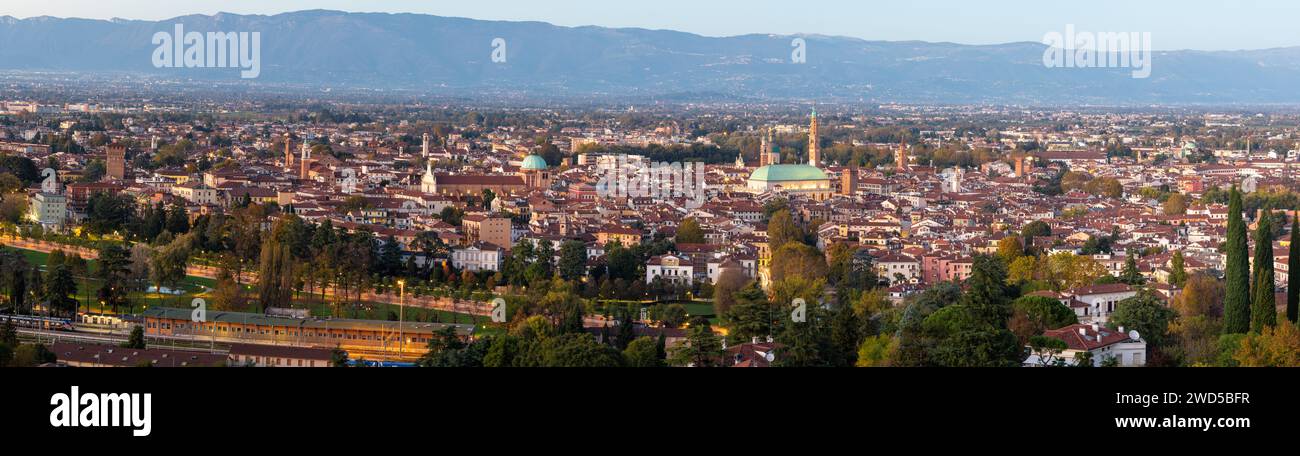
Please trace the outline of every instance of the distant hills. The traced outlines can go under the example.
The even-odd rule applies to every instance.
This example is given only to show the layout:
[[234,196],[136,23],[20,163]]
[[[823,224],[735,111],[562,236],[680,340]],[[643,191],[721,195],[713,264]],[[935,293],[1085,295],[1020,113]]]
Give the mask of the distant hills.
[[[1131,79],[1129,69],[1048,69],[1041,63],[1045,45],[1033,42],[978,46],[947,43],[869,41],[844,37],[800,35],[807,43],[807,64],[790,64],[792,36],[766,35],[708,37],[682,32],[628,28],[564,27],[538,22],[501,22],[411,14],[357,13],[316,10],[272,15],[194,15],[159,21],[0,17],[0,70],[145,73],[173,78],[239,80],[238,69],[155,69],[150,60],[156,46],[150,41],[155,32],[171,32],[178,22],[189,32],[261,32],[261,72],[257,82],[415,90],[464,95],[505,92],[550,96],[664,97],[676,100],[733,98],[749,100],[814,99],[873,102],[1035,104],[1044,105],[1251,104],[1300,103],[1300,47],[1242,51],[1156,51],[1150,79]],[[491,62],[494,38],[506,40],[506,63]]]

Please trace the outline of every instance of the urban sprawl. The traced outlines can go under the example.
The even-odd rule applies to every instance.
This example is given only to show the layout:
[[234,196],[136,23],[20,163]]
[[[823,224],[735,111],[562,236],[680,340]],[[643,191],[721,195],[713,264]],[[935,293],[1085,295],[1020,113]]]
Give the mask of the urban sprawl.
[[427,101],[383,102],[237,98],[169,104],[104,94],[90,101],[0,100],[0,320],[0,366],[686,366],[699,367],[838,366],[1300,366],[1297,300],[1287,281],[1296,257],[1300,114],[1282,111],[1168,109],[1078,110],[1024,107],[718,103],[530,108]]

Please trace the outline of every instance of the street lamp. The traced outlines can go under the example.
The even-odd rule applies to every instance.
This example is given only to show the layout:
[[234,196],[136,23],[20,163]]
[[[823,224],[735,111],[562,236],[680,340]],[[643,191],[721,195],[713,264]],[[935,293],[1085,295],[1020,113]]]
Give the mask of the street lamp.
[[399,297],[399,356],[404,355],[404,333],[403,329],[404,315],[404,291],[405,281],[399,279],[397,282],[400,290]]

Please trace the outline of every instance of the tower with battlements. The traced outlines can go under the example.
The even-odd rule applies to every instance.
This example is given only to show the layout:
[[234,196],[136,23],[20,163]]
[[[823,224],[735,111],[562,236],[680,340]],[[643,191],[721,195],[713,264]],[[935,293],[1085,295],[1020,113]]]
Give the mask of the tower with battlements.
[[907,172],[910,170],[909,166],[908,147],[905,142],[901,142],[896,153],[896,171],[901,172]]
[[106,157],[107,155],[106,165],[106,174],[108,178],[121,181],[125,179],[125,157],[126,149],[125,145],[119,144],[112,144],[107,146]]

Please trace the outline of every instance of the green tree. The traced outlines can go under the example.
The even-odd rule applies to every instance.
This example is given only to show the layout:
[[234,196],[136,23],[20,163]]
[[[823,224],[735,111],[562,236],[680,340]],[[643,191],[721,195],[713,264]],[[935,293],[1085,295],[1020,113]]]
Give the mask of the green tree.
[[1225,271],[1226,280],[1223,330],[1225,334],[1242,333],[1249,331],[1251,322],[1250,311],[1250,270],[1248,257],[1246,228],[1242,213],[1242,197],[1235,185],[1230,192],[1229,203],[1226,249],[1227,265]]
[[186,275],[186,268],[191,253],[194,236],[193,234],[187,234],[174,239],[169,243],[160,247],[154,252],[150,263],[151,267],[150,276],[161,292],[162,287],[176,288]]
[[73,297],[77,292],[77,283],[69,268],[63,264],[57,264],[47,272],[48,277],[45,290],[45,300],[56,315],[72,316],[76,313],[78,303]]
[[1119,282],[1135,286],[1139,286],[1145,284],[1145,279],[1138,268],[1136,261],[1136,255],[1131,253],[1127,256],[1125,264],[1118,279]]
[[587,262],[586,247],[584,243],[577,241],[567,241],[561,245],[558,267],[558,271],[561,277],[566,280],[578,280],[587,274]]
[[[1290,236],[1290,242],[1288,260],[1288,273],[1287,306],[1286,310],[1287,314],[1287,319],[1293,324],[1297,323],[1300,316],[1300,275],[1291,275],[1300,270],[1300,216],[1293,219]],[[1289,277],[1297,277],[1298,282],[1292,282]]]
[[43,344],[38,343],[36,344],[23,344],[18,346],[13,351],[12,359],[9,363],[9,366],[16,367],[35,367],[40,365],[57,361],[57,356],[52,352]]
[[623,360],[622,354],[612,347],[598,342],[592,335],[585,333],[570,333],[547,338],[542,342],[540,348],[543,367],[621,367]]
[[1038,358],[1039,365],[1045,367],[1057,365],[1058,361],[1063,362],[1058,356],[1068,348],[1068,345],[1062,340],[1051,337],[1038,335],[1030,338],[1028,344],[1032,351]]
[[144,335],[144,330],[143,326],[135,325],[132,330],[129,336],[128,341],[123,344],[123,348],[141,349],[145,349],[146,345]]
[[1071,309],[1056,299],[1040,296],[1024,296],[1012,302],[1012,316],[1007,327],[1023,342],[1027,342],[1034,336],[1040,335],[1046,330],[1059,328],[1078,323],[1077,316]]
[[971,275],[966,281],[968,291],[963,295],[961,303],[967,306],[982,323],[991,327],[1004,328],[1007,320],[1011,315],[1010,301],[1012,290],[1006,285],[1007,273],[1007,266],[995,257],[984,255],[978,255],[974,258]]
[[1021,235],[1026,241],[1026,245],[1030,244],[1029,240],[1035,237],[1046,237],[1051,236],[1052,233],[1050,225],[1042,221],[1033,221],[1024,226],[1021,231]]
[[1161,298],[1149,291],[1143,290],[1133,297],[1121,301],[1117,303],[1115,312],[1110,316],[1110,323],[1115,326],[1121,326],[1133,329],[1138,331],[1143,340],[1147,341],[1150,346],[1159,347],[1163,345],[1170,322],[1176,317],[1177,313],[1166,306]]
[[702,244],[706,242],[703,231],[698,221],[694,217],[683,220],[676,232],[675,241],[678,244]]
[[1169,277],[1170,284],[1182,287],[1186,282],[1188,276],[1185,267],[1185,261],[1181,251],[1174,251],[1171,261],[1171,271]]
[[713,367],[721,367],[724,355],[720,340],[713,330],[708,320],[702,317],[696,317],[691,323],[685,343],[675,346],[669,356],[669,364],[676,366]]
[[111,307],[116,314],[118,307],[128,305],[128,289],[126,285],[131,274],[131,265],[130,252],[126,247],[116,244],[108,244],[100,249],[97,263],[98,267],[95,272],[96,277],[101,280],[101,285],[97,293],[97,297],[102,304]]
[[[272,229],[272,235],[267,235],[261,244],[258,274],[258,304],[261,310],[271,307],[288,307],[292,299],[292,293],[296,282],[295,267],[297,262],[291,251],[293,242],[288,230],[286,218],[280,218]],[[368,237],[352,239],[340,248],[350,253],[342,256],[344,263],[344,281],[359,292],[360,279],[369,276],[369,267],[373,245]],[[277,236],[276,232],[286,234]]]
[[1256,248],[1251,288],[1254,294],[1251,305],[1251,330],[1259,333],[1264,327],[1276,325],[1276,309],[1274,263],[1274,258],[1272,250],[1272,237],[1271,217],[1268,211],[1264,211],[1258,222],[1256,234]]
[[802,243],[804,239],[804,233],[795,223],[789,210],[778,210],[772,216],[767,227],[768,239],[768,245],[772,252],[773,258],[777,258],[776,250],[792,242],[797,242]]
[[746,287],[732,294],[736,302],[721,314],[721,324],[728,329],[729,339],[742,342],[773,335],[772,319],[774,315],[769,303],[765,292],[755,282],[750,282]]
[[658,354],[657,341],[652,338],[643,336],[632,341],[623,351],[624,365],[628,367],[664,367],[664,361],[659,358]]

